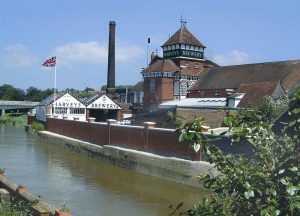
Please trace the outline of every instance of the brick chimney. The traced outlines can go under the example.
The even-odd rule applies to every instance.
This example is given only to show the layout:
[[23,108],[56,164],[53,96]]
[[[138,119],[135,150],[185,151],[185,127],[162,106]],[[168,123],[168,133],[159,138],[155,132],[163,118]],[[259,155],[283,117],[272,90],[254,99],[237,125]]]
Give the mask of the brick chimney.
[[110,21],[109,26],[109,38],[108,57],[108,66],[107,83],[107,87],[106,92],[113,95],[115,94],[115,30],[116,22],[114,21]]

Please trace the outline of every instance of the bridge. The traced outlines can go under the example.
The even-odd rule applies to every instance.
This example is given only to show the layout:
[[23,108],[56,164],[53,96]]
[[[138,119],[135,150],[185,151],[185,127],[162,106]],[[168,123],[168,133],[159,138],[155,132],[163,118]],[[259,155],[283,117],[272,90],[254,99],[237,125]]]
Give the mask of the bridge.
[[21,101],[8,101],[0,100],[0,104],[1,116],[4,116],[5,114],[5,110],[25,109],[31,109],[38,105],[39,103],[39,102]]

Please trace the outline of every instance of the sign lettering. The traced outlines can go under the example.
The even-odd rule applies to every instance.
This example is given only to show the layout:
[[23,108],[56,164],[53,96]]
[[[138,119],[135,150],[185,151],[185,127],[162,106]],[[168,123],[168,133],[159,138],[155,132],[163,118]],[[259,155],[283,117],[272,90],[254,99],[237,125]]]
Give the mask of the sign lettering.
[[163,56],[166,58],[177,57],[181,56],[184,57],[188,57],[192,58],[203,59],[203,52],[188,50],[172,50],[170,51],[165,51],[163,52]]

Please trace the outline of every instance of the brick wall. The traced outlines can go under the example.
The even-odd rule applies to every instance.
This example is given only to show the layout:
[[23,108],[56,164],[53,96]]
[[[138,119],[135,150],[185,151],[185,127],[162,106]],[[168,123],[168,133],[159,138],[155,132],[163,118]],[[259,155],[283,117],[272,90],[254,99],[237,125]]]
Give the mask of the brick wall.
[[99,145],[110,145],[119,146],[125,148],[149,152],[160,155],[167,156],[172,156],[192,160],[201,160],[200,152],[196,153],[185,144],[178,142],[179,135],[174,129],[149,128],[147,124],[144,127],[140,126],[128,126],[115,124],[101,123],[93,123],[59,119],[47,118],[46,128],[48,131],[63,135],[80,140],[90,142]]

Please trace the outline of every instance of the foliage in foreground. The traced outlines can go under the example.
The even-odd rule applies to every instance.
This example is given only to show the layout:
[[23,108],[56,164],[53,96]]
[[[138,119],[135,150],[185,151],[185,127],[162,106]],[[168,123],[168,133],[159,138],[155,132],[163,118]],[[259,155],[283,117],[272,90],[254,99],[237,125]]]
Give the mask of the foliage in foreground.
[[27,203],[27,202],[17,200],[13,198],[12,199],[8,209],[4,202],[0,202],[0,216],[32,216],[32,206],[33,206],[39,202],[39,200],[32,201]]
[[290,114],[293,115],[293,120],[288,124],[287,128],[291,134],[284,133],[284,136],[276,136],[272,131],[270,126],[262,115],[256,111],[244,112],[237,116],[228,116],[224,119],[224,123],[229,127],[232,134],[233,141],[232,146],[242,138],[246,138],[251,144],[253,148],[253,152],[247,156],[225,155],[220,149],[215,146],[210,144],[203,133],[205,129],[202,125],[202,119],[195,119],[195,121],[185,124],[181,129],[181,135],[179,139],[188,141],[195,150],[201,150],[206,156],[208,161],[213,164],[220,173],[220,175],[214,177],[209,173],[203,176],[204,186],[213,193],[210,198],[205,198],[196,206],[192,209],[186,212],[180,212],[181,204],[174,208],[172,214],[187,215],[267,215],[300,215],[300,169],[299,171],[300,157],[299,153],[300,149],[300,90],[294,95],[291,102],[291,110]]

